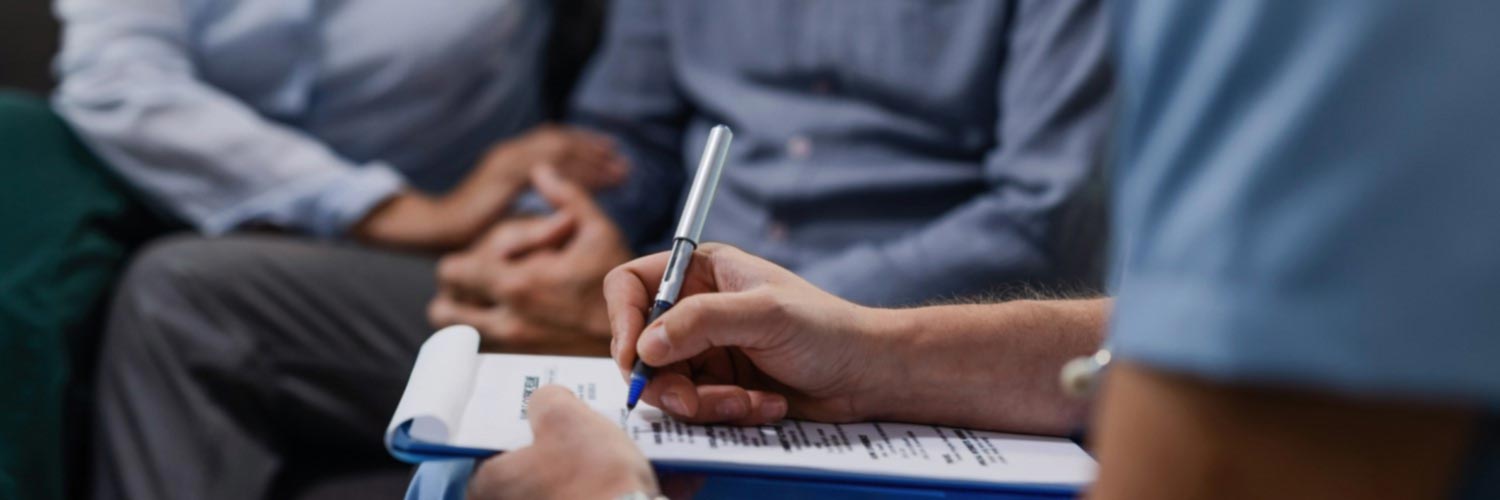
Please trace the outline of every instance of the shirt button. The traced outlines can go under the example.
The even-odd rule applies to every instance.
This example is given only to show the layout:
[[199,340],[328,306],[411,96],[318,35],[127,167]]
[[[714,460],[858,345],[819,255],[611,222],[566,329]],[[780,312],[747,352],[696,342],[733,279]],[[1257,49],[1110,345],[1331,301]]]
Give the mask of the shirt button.
[[812,148],[812,141],[808,138],[804,136],[795,136],[788,140],[786,144],[786,151],[787,155],[795,159],[805,159],[810,155]]
[[779,242],[783,242],[787,240],[789,231],[786,225],[780,222],[772,222],[768,228],[767,235],[772,241]]

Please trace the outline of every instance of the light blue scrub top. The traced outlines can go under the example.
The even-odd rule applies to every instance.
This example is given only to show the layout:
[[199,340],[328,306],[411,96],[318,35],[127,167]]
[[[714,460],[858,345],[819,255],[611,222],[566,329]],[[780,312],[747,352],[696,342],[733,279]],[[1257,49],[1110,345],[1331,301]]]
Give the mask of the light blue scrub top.
[[[1111,340],[1119,357],[1217,380],[1286,384],[1340,392],[1476,405],[1492,411],[1500,405],[1500,99],[1500,3],[1491,0],[1141,1],[1118,3],[1120,109],[1114,221],[1117,304]],[[1480,440],[1463,497],[1500,498],[1492,417]]]

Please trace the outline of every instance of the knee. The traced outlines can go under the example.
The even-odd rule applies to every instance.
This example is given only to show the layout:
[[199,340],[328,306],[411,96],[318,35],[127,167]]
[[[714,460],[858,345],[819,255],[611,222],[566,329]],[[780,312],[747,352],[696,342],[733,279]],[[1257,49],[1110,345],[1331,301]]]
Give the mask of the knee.
[[137,253],[116,289],[111,317],[111,329],[122,323],[161,327],[171,322],[180,330],[195,327],[212,330],[219,336],[234,334],[225,330],[225,320],[258,313],[260,309],[280,304],[285,297],[283,282],[297,277],[297,266],[286,263],[307,260],[296,242],[284,238],[246,236],[205,237],[197,235],[175,235],[156,240]]
[[[180,322],[183,314],[190,314],[192,306],[181,289],[195,276],[197,243],[193,237],[171,236],[149,244],[134,255],[114,289],[103,333],[97,375],[101,406],[128,405],[128,398],[115,397],[117,392],[133,392],[150,389],[139,383],[142,373],[171,373],[180,369],[186,330],[176,327],[175,322]],[[138,381],[128,389],[125,385],[127,380]]]
[[142,356],[153,358],[190,348],[198,339],[210,334],[223,335],[214,328],[213,316],[226,299],[218,283],[229,278],[226,273],[225,251],[221,245],[210,239],[193,235],[177,235],[158,239],[136,253],[115,289],[105,331],[103,362],[107,365],[137,362],[133,358]]
[[200,284],[211,281],[214,273],[218,272],[214,254],[217,250],[210,239],[189,235],[175,235],[158,239],[148,244],[136,253],[116,290],[116,302],[131,303],[142,301],[153,302],[174,297],[181,298],[184,289],[198,289]]

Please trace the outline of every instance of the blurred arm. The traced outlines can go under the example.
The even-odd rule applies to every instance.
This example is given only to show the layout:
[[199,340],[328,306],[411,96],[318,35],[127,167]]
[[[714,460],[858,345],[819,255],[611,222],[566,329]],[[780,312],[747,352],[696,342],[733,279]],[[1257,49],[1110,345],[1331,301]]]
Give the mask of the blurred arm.
[[998,283],[1045,274],[1052,264],[1045,245],[1051,215],[1080,189],[1097,163],[1108,124],[1111,79],[1107,59],[1107,30],[1102,7],[1094,0],[1046,0],[1020,2],[1003,77],[998,90],[1001,109],[995,150],[985,159],[984,172],[990,189],[910,235],[890,242],[859,246],[846,253],[798,270],[806,279],[841,296],[867,305],[899,305],[972,287],[977,283]]
[[1155,370],[1137,364],[1119,363],[1110,373],[1097,426],[1097,456],[1104,466],[1090,497],[1101,500],[1121,498],[1183,499],[1198,498],[1246,498],[1317,499],[1336,498],[1428,499],[1449,497],[1466,456],[1475,425],[1475,413],[1464,408],[1340,397],[1322,393],[1227,385]]
[[311,136],[267,120],[245,104],[198,79],[192,62],[186,15],[180,0],[59,0],[55,9],[65,28],[63,46],[57,66],[62,80],[53,105],[106,162],[139,188],[205,233],[221,233],[250,222],[268,223],[326,237],[337,236],[404,184],[396,170],[379,163],[357,168]]

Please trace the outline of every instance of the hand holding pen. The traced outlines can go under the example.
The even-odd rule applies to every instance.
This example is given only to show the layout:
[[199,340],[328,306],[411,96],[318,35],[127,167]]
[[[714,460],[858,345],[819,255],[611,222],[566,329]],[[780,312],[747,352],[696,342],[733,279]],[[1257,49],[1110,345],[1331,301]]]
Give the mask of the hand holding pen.
[[[667,267],[662,275],[658,292],[650,308],[648,323],[653,322],[674,305],[681,291],[683,279],[692,261],[693,253],[696,249],[712,203],[733,135],[729,128],[723,125],[718,125],[712,128],[686,201],[674,239]],[[633,411],[653,371],[651,366],[637,360],[631,373],[626,411]]]
[[883,331],[884,312],[856,305],[821,290],[787,270],[727,245],[706,242],[699,248],[682,281],[681,297],[674,308],[649,323],[646,314],[671,255],[663,253],[642,257],[615,269],[604,281],[611,322],[613,355],[624,374],[639,361],[656,368],[640,399],[664,410],[672,417],[689,422],[758,425],[791,417],[836,422],[873,419],[889,401],[882,391],[902,385],[890,380],[896,355]]

